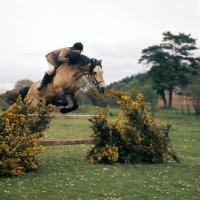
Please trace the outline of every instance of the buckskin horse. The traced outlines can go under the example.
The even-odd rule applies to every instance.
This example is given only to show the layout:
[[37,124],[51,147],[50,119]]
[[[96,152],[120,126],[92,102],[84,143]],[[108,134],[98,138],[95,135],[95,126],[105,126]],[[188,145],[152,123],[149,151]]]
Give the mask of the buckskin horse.
[[[63,63],[57,68],[54,76],[52,80],[40,91],[37,90],[37,87],[40,81],[34,82],[30,89],[26,87],[22,89],[19,93],[23,99],[28,92],[32,101],[28,109],[32,110],[36,109],[39,96],[40,97],[45,97],[47,103],[51,103],[56,106],[65,106],[59,110],[63,114],[70,112],[78,108],[77,93],[80,88],[82,84],[81,77],[85,76],[92,85],[97,88],[99,92],[104,93],[106,86],[103,76],[103,72],[102,68],[101,61],[93,58],[91,59],[84,55],[80,54],[75,57],[72,54],[71,59],[69,55],[69,63]],[[68,99],[67,101],[66,95],[70,95],[72,100],[73,106],[66,108],[68,104]]]

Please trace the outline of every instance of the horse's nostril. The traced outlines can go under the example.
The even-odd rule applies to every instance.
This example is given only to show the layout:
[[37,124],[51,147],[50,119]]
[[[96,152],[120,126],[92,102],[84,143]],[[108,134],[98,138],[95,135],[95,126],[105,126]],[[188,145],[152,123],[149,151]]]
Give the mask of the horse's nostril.
[[101,92],[104,93],[104,89],[105,88],[101,87]]
[[104,88],[100,87],[99,86],[98,90],[100,93],[104,93]]

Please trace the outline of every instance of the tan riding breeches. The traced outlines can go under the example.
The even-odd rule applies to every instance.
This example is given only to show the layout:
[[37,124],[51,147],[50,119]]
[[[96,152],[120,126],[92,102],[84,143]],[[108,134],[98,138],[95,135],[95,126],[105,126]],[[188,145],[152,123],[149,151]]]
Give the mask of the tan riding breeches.
[[49,69],[47,72],[50,76],[51,75],[54,73],[55,69],[55,67],[51,64],[48,62],[47,61]]

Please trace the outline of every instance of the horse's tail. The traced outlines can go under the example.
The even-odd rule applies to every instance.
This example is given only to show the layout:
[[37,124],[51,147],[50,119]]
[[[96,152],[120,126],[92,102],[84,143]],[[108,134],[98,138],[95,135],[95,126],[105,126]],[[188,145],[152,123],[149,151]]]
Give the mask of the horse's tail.
[[28,93],[28,92],[30,88],[29,86],[25,86],[27,87],[23,87],[19,92],[18,95],[21,95],[22,100],[24,100],[24,99]]

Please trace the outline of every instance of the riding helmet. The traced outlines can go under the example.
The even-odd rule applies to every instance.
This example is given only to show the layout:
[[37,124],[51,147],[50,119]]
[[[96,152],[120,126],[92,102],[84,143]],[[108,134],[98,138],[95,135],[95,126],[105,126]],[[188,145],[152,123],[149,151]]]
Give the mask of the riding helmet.
[[78,50],[83,51],[83,44],[80,42],[76,43],[75,43],[72,48]]

